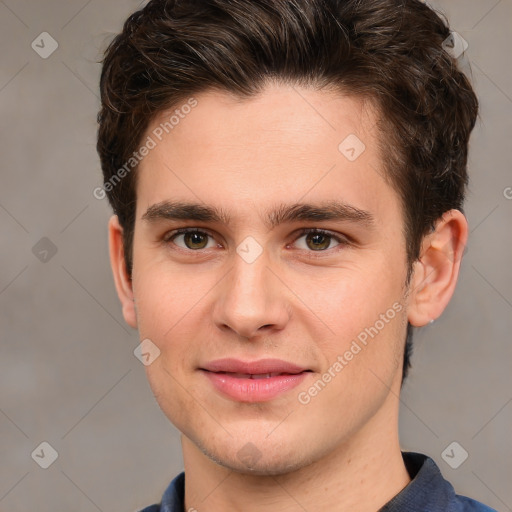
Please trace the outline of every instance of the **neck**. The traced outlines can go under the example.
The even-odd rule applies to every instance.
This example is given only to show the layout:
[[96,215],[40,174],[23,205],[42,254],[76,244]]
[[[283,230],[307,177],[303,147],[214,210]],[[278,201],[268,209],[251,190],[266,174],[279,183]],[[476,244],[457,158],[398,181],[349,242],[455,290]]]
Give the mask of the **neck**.
[[239,473],[218,464],[207,457],[186,437],[182,435],[182,443],[186,478],[185,491],[185,510],[217,512],[228,510],[248,512],[268,512],[277,510],[288,512],[325,509],[340,512],[356,511],[361,512],[375,512],[397,494],[411,481],[402,458],[398,438],[398,413],[391,422],[389,416],[381,410],[360,430],[349,440],[321,458],[290,473],[263,476]]

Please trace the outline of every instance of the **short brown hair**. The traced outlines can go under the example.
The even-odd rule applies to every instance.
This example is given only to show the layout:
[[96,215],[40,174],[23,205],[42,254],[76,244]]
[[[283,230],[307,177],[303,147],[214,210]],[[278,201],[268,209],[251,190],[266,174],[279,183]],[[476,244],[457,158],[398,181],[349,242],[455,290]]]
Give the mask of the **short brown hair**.
[[[285,83],[332,89],[367,99],[377,107],[381,149],[386,177],[396,190],[402,203],[409,269],[418,257],[422,238],[445,211],[462,208],[467,182],[467,155],[469,138],[478,114],[478,101],[467,78],[443,47],[443,43],[450,35],[449,24],[421,0],[151,0],[145,7],[131,15],[105,52],[100,84],[101,98],[97,147],[106,184],[112,180],[138,147],[149,124],[158,113],[187,100],[192,95],[210,89],[224,90],[245,98],[256,95],[270,79]],[[122,225],[127,272],[131,275],[136,199],[136,172],[129,172],[107,189],[108,198]],[[411,350],[412,328],[409,324],[404,361],[403,379],[407,372]]]

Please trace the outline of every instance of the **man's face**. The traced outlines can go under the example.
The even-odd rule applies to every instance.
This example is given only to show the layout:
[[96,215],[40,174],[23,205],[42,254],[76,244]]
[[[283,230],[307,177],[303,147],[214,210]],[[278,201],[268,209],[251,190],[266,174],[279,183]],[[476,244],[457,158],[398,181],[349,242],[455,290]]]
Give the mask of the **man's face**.
[[[160,355],[147,369],[148,379],[160,406],[174,425],[213,460],[241,472],[250,467],[259,474],[277,474],[301,467],[359,441],[378,438],[384,428],[395,428],[407,310],[405,283],[407,271],[402,212],[398,195],[383,178],[382,156],[377,146],[376,115],[359,100],[332,93],[273,85],[254,98],[241,100],[216,91],[196,95],[197,104],[160,140],[154,135],[179,105],[155,119],[146,133],[158,143],[142,161],[138,170],[136,219],[133,252],[133,285],[140,339],[148,338],[160,349]],[[306,370],[298,375],[253,379],[245,372],[212,364],[227,357],[246,364],[271,357]],[[219,220],[173,219],[171,204],[191,203],[218,211]],[[317,210],[342,204],[333,218],[293,205],[310,205]],[[298,372],[277,365],[274,373]],[[184,227],[200,233],[175,233]]]

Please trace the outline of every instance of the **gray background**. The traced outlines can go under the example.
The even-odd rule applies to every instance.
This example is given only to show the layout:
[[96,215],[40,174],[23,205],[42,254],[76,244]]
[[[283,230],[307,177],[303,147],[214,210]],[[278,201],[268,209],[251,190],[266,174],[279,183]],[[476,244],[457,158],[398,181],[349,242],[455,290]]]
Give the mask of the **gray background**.
[[[1,238],[0,283],[0,511],[129,511],[158,501],[165,486],[183,468],[178,433],[160,411],[146,381],[143,365],[132,355],[139,337],[124,325],[109,268],[106,225],[110,212],[106,200],[95,200],[91,191],[102,182],[95,144],[100,51],[139,3],[133,0],[0,0],[1,68],[0,72],[1,138],[0,234]],[[473,134],[469,166],[472,180],[466,209],[472,231],[456,295],[443,316],[435,324],[416,333],[414,367],[403,392],[400,422],[402,448],[431,454],[459,493],[469,495],[501,511],[512,510],[512,424],[511,349],[512,287],[511,256],[512,176],[510,172],[510,136],[512,132],[511,0],[445,0],[430,3],[445,12],[453,27],[470,45],[461,62],[465,69],[471,68],[471,78],[481,102],[481,118]],[[440,454],[455,440],[470,454],[458,469],[451,469]],[[30,455],[45,440],[58,452],[58,459],[47,469],[42,469]],[[30,45],[45,30],[60,46],[48,59],[42,59]],[[48,241],[38,242],[46,236],[58,251],[53,256]]]

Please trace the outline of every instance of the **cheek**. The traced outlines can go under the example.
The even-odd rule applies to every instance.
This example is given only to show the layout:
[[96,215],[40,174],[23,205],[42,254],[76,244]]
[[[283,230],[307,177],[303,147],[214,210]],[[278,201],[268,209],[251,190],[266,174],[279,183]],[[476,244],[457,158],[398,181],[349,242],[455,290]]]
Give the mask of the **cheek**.
[[402,363],[406,321],[405,309],[399,299],[391,304],[382,301],[383,308],[374,304],[361,303],[359,309],[349,302],[351,309],[339,315],[336,334],[323,341],[321,349],[324,356],[324,364],[319,373],[318,379],[327,384],[316,381],[308,388],[302,388],[301,403],[311,400],[309,405],[311,413],[320,417],[326,410],[334,417],[341,418],[345,425],[355,427],[364,419],[375,413],[389,394],[389,390],[394,388]]
[[[353,268],[339,273],[337,278],[310,289],[305,302],[310,301],[311,307],[329,330],[321,329],[329,334],[324,338],[317,336],[318,344],[323,356],[324,372],[330,369],[337,377],[332,389],[342,389],[348,387],[354,391],[359,389],[362,394],[365,387],[377,393],[384,383],[389,387],[397,370],[401,367],[406,325],[406,307],[402,285],[405,278],[405,270],[396,263],[394,265],[386,264],[384,257],[381,262],[372,266]],[[332,367],[341,355],[343,369],[336,372]]]
[[139,330],[141,336],[147,336],[151,334],[161,340],[170,336],[183,321],[190,311],[192,306],[198,302],[204,293],[204,288],[197,285],[198,280],[184,272],[172,271],[164,263],[158,262],[145,265],[139,263],[138,267],[134,265],[133,284],[135,292]]
[[147,374],[155,394],[165,386],[167,395],[179,399],[177,391],[191,369],[199,362],[202,350],[207,350],[207,346],[212,343],[209,329],[204,327],[208,324],[210,312],[208,305],[208,292],[219,279],[214,272],[205,272],[201,277],[195,269],[177,269],[164,261],[151,261],[144,265],[141,257],[138,268],[134,266],[133,280],[137,305],[137,315],[140,340],[148,338],[161,350],[158,359],[146,368]]
[[[386,315],[385,320],[393,319],[400,309],[406,309],[402,299],[403,291],[401,284],[402,276],[398,269],[392,269],[386,263],[369,268],[355,267],[341,270],[337,273],[319,280],[318,279],[302,283],[300,295],[306,305],[310,307],[326,325],[330,328],[331,334],[341,335],[344,339],[355,337],[363,330],[372,326],[379,320],[381,315]],[[394,304],[399,302],[400,308]]]
[[[197,411],[198,404],[194,396],[194,390],[190,388],[183,376],[176,369],[169,366],[169,359],[166,354],[162,353],[161,356],[150,365],[146,367],[146,373],[149,384],[153,394],[160,408],[172,423],[183,432],[185,433],[188,425],[202,421],[202,416],[198,414],[193,415],[193,411]],[[173,356],[173,363],[179,368],[175,357]],[[187,388],[188,392],[183,391]]]

